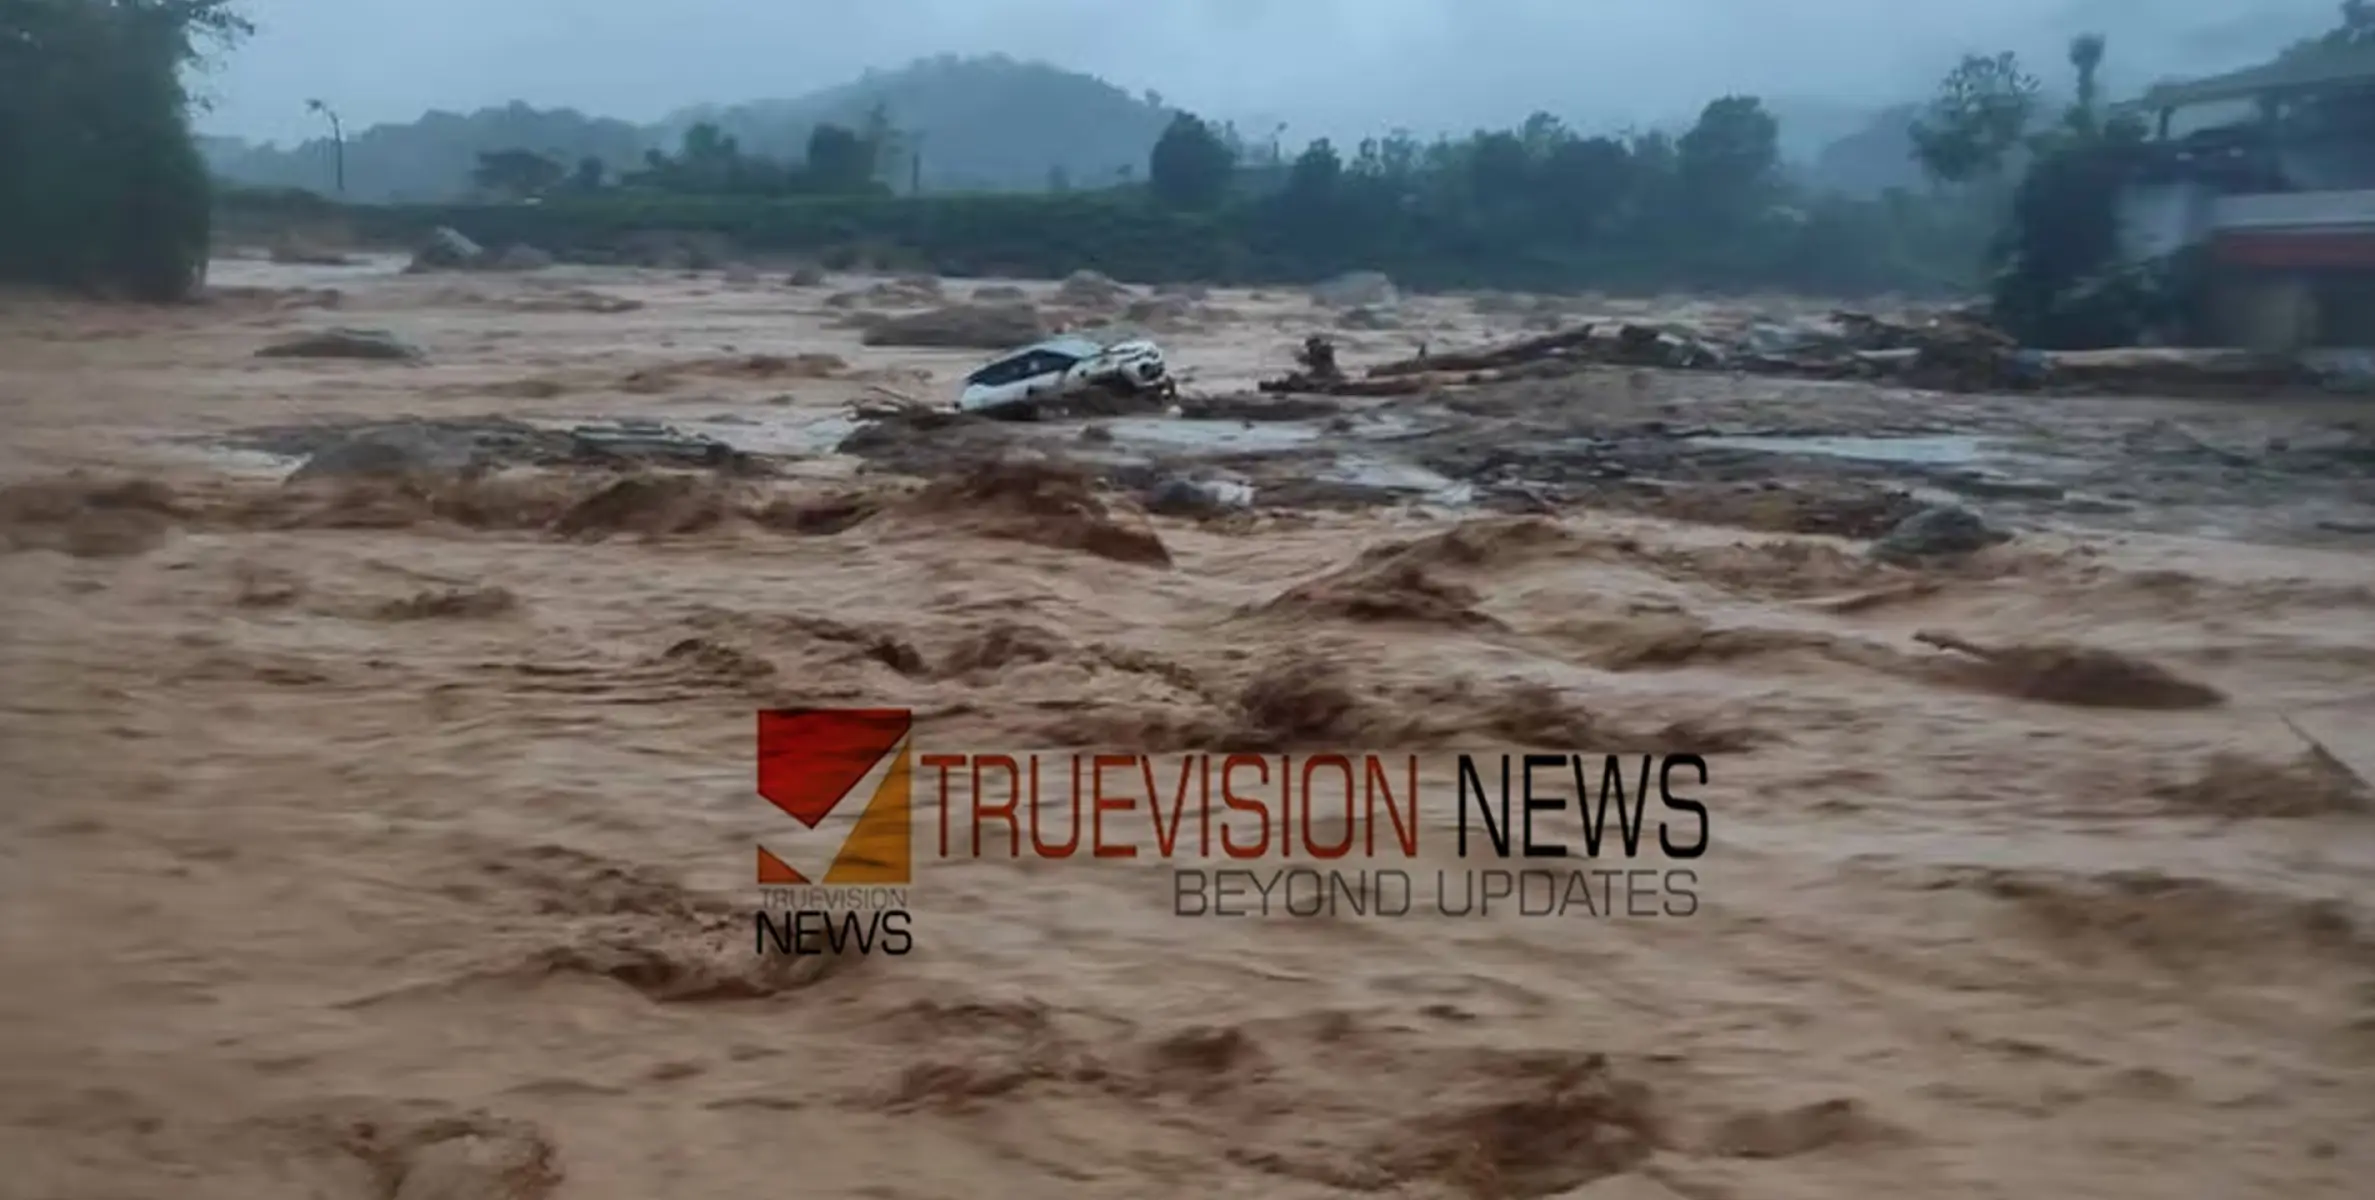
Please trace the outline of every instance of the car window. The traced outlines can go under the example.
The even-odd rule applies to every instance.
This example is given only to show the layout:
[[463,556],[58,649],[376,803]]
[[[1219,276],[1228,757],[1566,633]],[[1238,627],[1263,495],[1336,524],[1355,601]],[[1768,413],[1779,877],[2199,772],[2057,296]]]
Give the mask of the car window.
[[1033,362],[1037,356],[1031,354],[1015,356],[986,365],[967,378],[968,385],[1000,385],[1013,382],[1035,373]]

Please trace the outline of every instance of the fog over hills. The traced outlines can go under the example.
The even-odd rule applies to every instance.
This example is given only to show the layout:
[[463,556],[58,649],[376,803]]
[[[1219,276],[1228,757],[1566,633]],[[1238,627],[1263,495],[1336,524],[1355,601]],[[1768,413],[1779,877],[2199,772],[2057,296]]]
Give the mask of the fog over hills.
[[2112,41],[2105,82],[2113,92],[2251,63],[2333,22],[2333,0],[2256,0],[2247,15],[2223,0],[2007,0],[1988,6],[1930,7],[1875,0],[1808,0],[1785,7],[1747,0],[1620,0],[1590,4],[1513,0],[1188,0],[1123,5],[1104,0],[879,0],[869,5],[686,0],[660,7],[605,0],[506,0],[500,6],[444,0],[251,0],[259,34],[200,83],[213,106],[201,121],[217,171],[247,181],[321,187],[327,178],[325,127],[303,102],[325,98],[347,122],[350,193],[363,198],[437,194],[461,187],[477,151],[515,147],[624,164],[709,115],[754,149],[795,153],[816,120],[852,120],[879,99],[902,127],[922,132],[927,187],[1033,187],[1054,173],[1086,183],[1139,163],[1174,105],[1237,124],[1250,140],[1296,147],[1323,134],[1346,142],[1399,127],[1423,136],[1512,124],[1538,108],[1592,131],[1684,124],[1707,99],[1733,91],[1761,95],[1782,119],[1785,153],[1807,162],[1889,106],[1919,99],[1961,52],[2012,49],[2050,76],[2070,35],[2099,30]]

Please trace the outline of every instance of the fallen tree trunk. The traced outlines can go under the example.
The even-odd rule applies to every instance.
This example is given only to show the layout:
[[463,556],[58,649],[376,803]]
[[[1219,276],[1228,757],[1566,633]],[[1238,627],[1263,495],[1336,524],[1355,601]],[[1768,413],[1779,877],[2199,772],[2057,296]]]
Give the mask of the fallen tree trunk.
[[1583,364],[1540,360],[1492,370],[1442,371],[1374,377],[1356,380],[1344,378],[1320,379],[1303,373],[1257,383],[1258,390],[1265,393],[1323,395],[1349,397],[1390,397],[1420,394],[1446,388],[1478,386],[1557,377],[1581,371]]
[[1595,326],[1586,324],[1566,330],[1523,340],[1487,350],[1424,355],[1379,365],[1366,371],[1369,379],[1452,372],[1474,372],[1489,371],[1558,356],[1569,350],[1589,344],[1594,332]]
[[1259,381],[1256,386],[1259,392],[1277,394],[1302,394],[1363,397],[1386,397],[1418,394],[1440,385],[1439,381],[1421,377],[1356,380],[1342,378],[1322,379],[1304,375],[1292,375],[1279,379]]

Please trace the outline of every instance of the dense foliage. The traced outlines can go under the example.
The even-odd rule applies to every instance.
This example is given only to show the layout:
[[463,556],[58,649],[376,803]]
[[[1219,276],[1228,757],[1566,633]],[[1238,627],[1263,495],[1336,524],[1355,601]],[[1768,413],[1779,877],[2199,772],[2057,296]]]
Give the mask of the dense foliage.
[[92,289],[144,299],[172,299],[186,294],[202,277],[210,239],[210,180],[191,138],[181,72],[207,43],[237,37],[247,28],[223,0],[0,0],[0,279]]
[[904,136],[879,111],[858,130],[816,126],[804,163],[751,155],[713,125],[694,125],[673,154],[651,153],[645,169],[611,180],[594,163],[577,170],[525,152],[482,155],[478,182],[487,193],[537,196],[540,203],[437,206],[359,214],[365,228],[394,232],[447,222],[486,242],[523,241],[557,250],[587,248],[648,228],[722,233],[750,251],[856,255],[947,272],[1061,274],[1087,266],[1139,280],[1295,281],[1372,268],[1418,286],[1795,288],[1835,292],[1947,290],[1974,284],[1987,229],[1970,206],[1899,191],[1857,200],[1793,187],[1781,167],[1778,122],[1754,97],[1720,97],[1682,135],[1584,136],[1541,114],[1514,128],[1424,144],[1404,134],[1366,141],[1347,154],[1320,140],[1286,164],[1266,160],[1227,129],[1178,113],[1149,155],[1144,182],[1044,193],[891,195]]
[[565,194],[587,195],[610,191],[708,196],[884,195],[891,191],[881,178],[901,155],[904,136],[890,125],[886,111],[877,109],[862,131],[823,123],[811,129],[803,159],[788,161],[745,152],[738,140],[711,122],[689,127],[676,151],[646,150],[639,167],[616,174],[599,156],[583,156],[572,166],[553,156],[521,148],[479,153],[471,176],[475,190],[484,198],[516,201]]

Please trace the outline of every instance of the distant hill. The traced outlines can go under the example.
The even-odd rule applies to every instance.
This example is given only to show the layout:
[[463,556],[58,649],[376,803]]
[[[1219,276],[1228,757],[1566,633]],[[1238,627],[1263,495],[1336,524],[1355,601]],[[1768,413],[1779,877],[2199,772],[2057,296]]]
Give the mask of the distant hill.
[[[345,151],[347,196],[365,201],[420,201],[450,198],[467,192],[479,152],[524,147],[570,165],[586,157],[597,157],[615,169],[638,165],[646,148],[656,145],[653,132],[626,121],[588,116],[569,109],[542,110],[518,103],[464,114],[436,110],[409,124],[376,126],[349,134]],[[299,187],[325,193],[332,191],[335,167],[332,141],[325,136],[288,149],[221,138],[201,138],[201,149],[215,175],[233,182],[268,187]]]
[[1136,96],[1092,76],[1000,56],[965,58],[944,55],[790,100],[769,100],[685,110],[662,122],[657,133],[671,141],[696,121],[713,121],[747,150],[783,157],[799,158],[812,127],[823,121],[857,127],[876,104],[883,105],[894,128],[920,136],[921,181],[927,190],[1040,190],[1055,172],[1085,187],[1115,182],[1123,171],[1143,172],[1150,150],[1173,114],[1156,95]]
[[[1171,114],[1155,95],[1136,96],[1088,75],[1002,57],[943,57],[884,72],[798,98],[689,109],[648,127],[564,109],[540,110],[521,103],[464,114],[435,111],[410,124],[382,125],[349,134],[345,154],[348,197],[368,201],[435,200],[467,194],[479,152],[527,148],[570,165],[590,155],[618,170],[637,166],[648,148],[673,148],[687,127],[712,120],[748,151],[797,160],[820,121],[859,126],[873,106],[883,105],[894,127],[917,137],[922,183],[929,190],[1040,190],[1056,175],[1086,187],[1115,181],[1124,170],[1139,172]],[[236,183],[330,191],[334,172],[332,143],[325,137],[288,148],[207,137],[201,147],[217,176]],[[903,186],[908,174],[902,165],[892,172]]]

